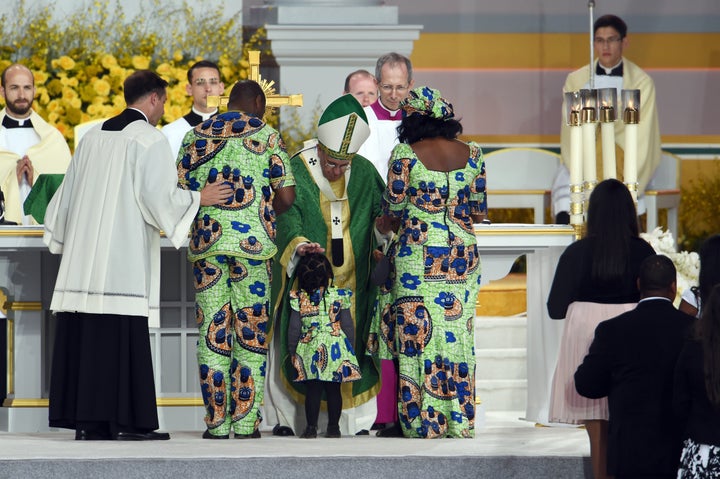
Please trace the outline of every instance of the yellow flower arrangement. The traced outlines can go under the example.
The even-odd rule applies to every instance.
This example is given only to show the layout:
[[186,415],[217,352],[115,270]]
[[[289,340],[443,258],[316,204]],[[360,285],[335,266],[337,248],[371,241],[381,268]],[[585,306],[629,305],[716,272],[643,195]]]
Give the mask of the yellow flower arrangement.
[[[174,0],[148,0],[146,7],[152,10],[153,15],[140,15],[126,20],[120,0],[97,0],[88,8],[80,7],[68,13],[66,18],[54,20],[52,5],[41,7],[28,7],[25,0],[18,0],[11,19],[8,15],[0,15],[0,71],[15,62],[26,64],[33,72],[37,89],[34,109],[50,123],[59,129],[72,147],[75,126],[84,122],[116,115],[125,108],[121,86],[128,75],[137,69],[152,69],[169,82],[163,124],[173,121],[186,113],[192,104],[192,98],[186,94],[187,71],[192,64],[201,59],[217,61],[228,94],[236,80],[248,78],[247,50],[262,50],[263,55],[269,54],[264,29],[259,29],[243,44],[237,38],[243,38],[243,27],[236,22],[237,15],[228,15],[213,0],[195,0],[191,5],[184,0],[180,6]],[[277,124],[277,114],[265,119],[272,124]],[[171,25],[181,26],[178,31],[172,30]]]

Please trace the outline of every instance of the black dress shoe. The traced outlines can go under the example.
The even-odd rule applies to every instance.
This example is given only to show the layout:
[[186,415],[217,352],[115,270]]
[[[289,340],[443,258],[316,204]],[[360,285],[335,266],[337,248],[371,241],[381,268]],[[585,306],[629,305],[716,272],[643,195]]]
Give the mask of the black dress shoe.
[[311,438],[316,438],[317,436],[317,427],[315,426],[311,426],[307,425],[303,433],[301,434],[300,438],[308,439]]
[[273,435],[278,436],[293,436],[295,435],[293,429],[287,426],[283,426],[279,424],[276,424],[273,428],[272,433]]
[[223,435],[214,435],[209,432],[209,430],[207,430],[203,432],[202,437],[204,439],[229,439],[229,434]]
[[113,438],[109,433],[100,431],[92,430],[76,430],[75,440],[112,440]]
[[397,423],[387,426],[383,429],[377,431],[376,436],[379,437],[403,437],[403,433],[401,427],[398,423]]
[[257,429],[250,434],[239,434],[237,433],[234,435],[235,439],[250,439],[261,438],[261,434],[259,430]]
[[143,432],[124,432],[122,431],[117,433],[116,438],[117,440],[132,441],[159,440],[170,440],[170,433],[153,431]]
[[327,438],[341,438],[341,434],[339,426],[328,426],[325,436]]

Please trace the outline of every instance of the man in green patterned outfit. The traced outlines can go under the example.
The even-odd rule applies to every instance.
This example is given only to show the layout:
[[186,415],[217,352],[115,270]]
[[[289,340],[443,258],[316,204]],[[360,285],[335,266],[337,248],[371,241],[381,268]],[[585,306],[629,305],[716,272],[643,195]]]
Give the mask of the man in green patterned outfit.
[[200,208],[191,230],[188,259],[192,264],[196,295],[196,316],[199,332],[197,352],[203,401],[206,409],[204,439],[228,439],[232,428],[235,438],[259,438],[259,407],[263,399],[267,350],[266,332],[268,324],[272,259],[277,251],[275,240],[276,216],[287,210],[295,199],[295,182],[283,141],[278,132],[262,121],[266,103],[262,89],[255,81],[237,82],[230,94],[228,111],[203,122],[186,134],[177,164],[179,182],[185,189],[200,190],[206,183],[223,182],[233,186],[233,195],[224,205]]

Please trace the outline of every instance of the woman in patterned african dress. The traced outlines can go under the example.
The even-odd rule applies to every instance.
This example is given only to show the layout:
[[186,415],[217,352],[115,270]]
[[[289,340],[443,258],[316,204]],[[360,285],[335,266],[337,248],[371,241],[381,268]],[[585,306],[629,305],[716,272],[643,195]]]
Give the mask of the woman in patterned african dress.
[[[392,152],[383,203],[384,214],[399,223],[396,242],[388,255],[392,263],[390,276],[380,289],[368,348],[381,359],[397,358],[399,375],[399,430],[407,437],[474,437],[475,396],[474,316],[476,300],[480,285],[480,263],[473,224],[483,220],[486,211],[484,162],[478,144],[460,142],[456,137],[463,131],[460,122],[454,118],[453,108],[436,89],[420,87],[410,91],[409,97],[401,103],[404,117],[398,129],[400,143]],[[378,221],[378,228],[394,222]]]

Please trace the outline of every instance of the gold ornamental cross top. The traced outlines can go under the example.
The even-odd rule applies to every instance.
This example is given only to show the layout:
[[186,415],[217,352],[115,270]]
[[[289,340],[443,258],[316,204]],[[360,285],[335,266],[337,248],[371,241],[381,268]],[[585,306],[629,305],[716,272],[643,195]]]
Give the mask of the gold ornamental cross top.
[[[267,81],[261,78],[259,71],[260,61],[260,51],[248,51],[248,60],[250,67],[249,79],[258,83],[266,94],[266,107],[269,109],[284,106],[294,106],[298,107],[303,106],[303,94],[280,95],[275,93],[274,85],[274,81]],[[229,96],[207,96],[207,106],[222,108],[227,107]]]

